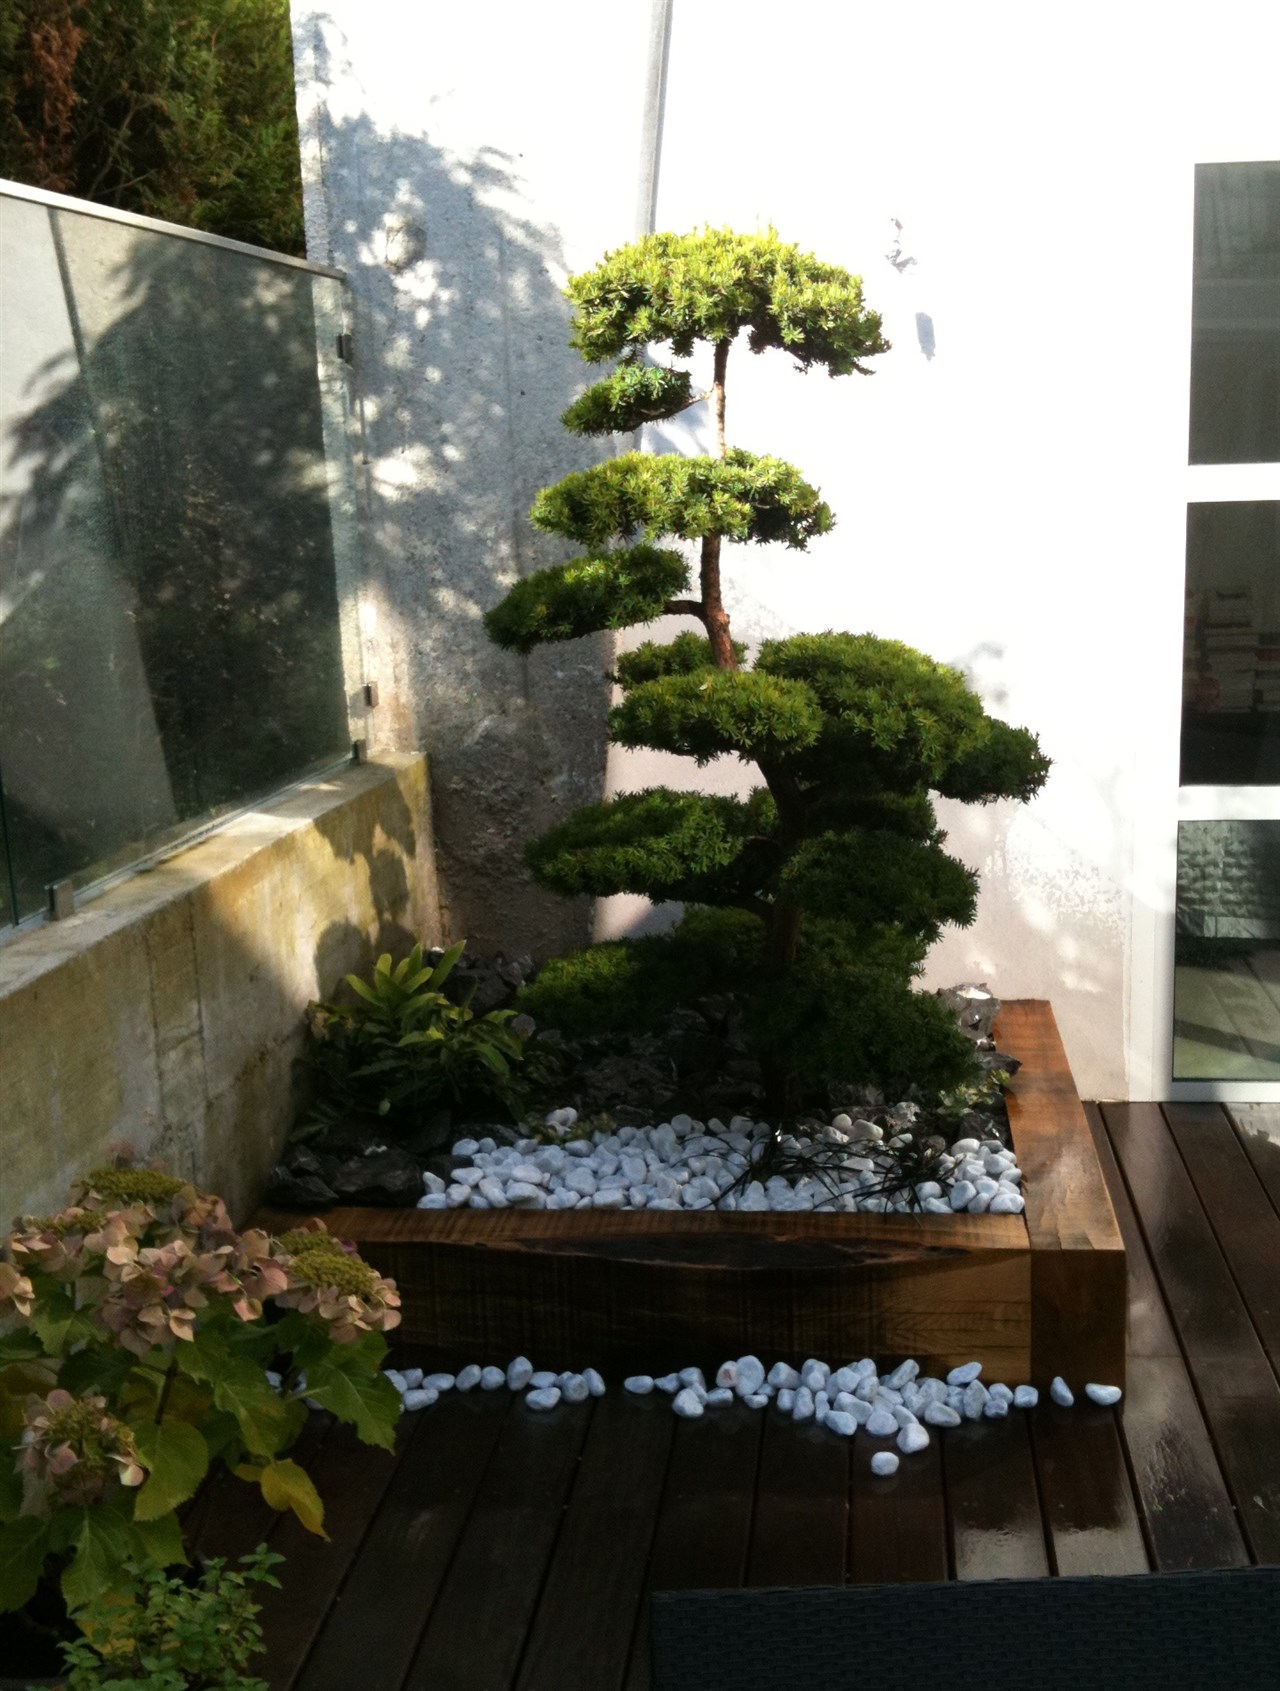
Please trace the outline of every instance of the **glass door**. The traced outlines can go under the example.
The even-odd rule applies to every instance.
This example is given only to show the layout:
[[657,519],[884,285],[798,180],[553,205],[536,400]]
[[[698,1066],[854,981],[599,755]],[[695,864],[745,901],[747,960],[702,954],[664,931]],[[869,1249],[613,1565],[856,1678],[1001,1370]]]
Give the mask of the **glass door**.
[[1183,676],[1173,954],[1171,1096],[1280,1098],[1280,161],[1198,164],[1196,184]]

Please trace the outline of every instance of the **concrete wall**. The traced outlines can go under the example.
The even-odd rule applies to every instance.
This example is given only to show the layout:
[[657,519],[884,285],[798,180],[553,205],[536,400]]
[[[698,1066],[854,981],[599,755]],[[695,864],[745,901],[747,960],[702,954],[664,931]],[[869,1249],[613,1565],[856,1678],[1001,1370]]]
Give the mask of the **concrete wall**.
[[107,890],[67,920],[33,929],[0,946],[0,1223],[19,1212],[43,1213],[62,1204],[69,1180],[101,1159],[108,1144],[124,1140],[223,1195],[238,1218],[251,1211],[301,1101],[298,1067],[306,1003],[332,991],[346,971],[367,968],[378,950],[406,948],[414,936],[434,944],[441,936],[426,765],[420,756],[390,756],[302,786],[277,806],[241,817],[202,842]]
[[[947,810],[953,846],[984,875],[979,922],[936,948],[929,978],[987,977],[1001,994],[1051,997],[1081,1089],[1089,1096],[1159,1096],[1167,1085],[1179,714],[1194,162],[1280,157],[1272,82],[1280,22],[1248,0],[1223,0],[1210,27],[1190,10],[1088,0],[1068,11],[993,0],[959,10],[938,0],[873,13],[820,0],[673,0],[655,224],[776,224],[783,234],[860,273],[895,345],[871,381],[798,378],[782,359],[731,358],[728,425],[733,441],[792,459],[823,488],[840,524],[806,559],[757,547],[729,555],[727,599],[746,637],[843,627],[904,639],[968,671],[995,712],[1037,729],[1056,767],[1034,805]],[[361,369],[370,388],[374,551],[414,733],[434,749],[453,927],[547,947],[574,936],[513,870],[517,841],[599,789],[601,695],[595,642],[563,647],[522,666],[486,649],[476,621],[513,575],[551,556],[522,521],[532,489],[590,458],[554,421],[584,373],[564,353],[560,277],[631,233],[648,6],[556,0],[532,11],[492,0],[452,13],[406,4],[295,4],[313,255],[348,267],[365,313]],[[669,780],[734,787],[743,772],[610,753],[609,791]],[[695,415],[646,437],[652,450],[704,449],[706,421]],[[647,917],[635,901],[613,901],[597,912],[596,934],[631,931]]]
[[568,308],[560,292],[568,274],[634,234],[643,141],[650,15],[647,3],[602,11],[596,0],[567,0],[535,9],[492,0],[450,10],[411,0],[294,0],[295,53],[310,257],[346,270],[355,299],[355,351],[367,450],[365,662],[383,700],[374,718],[384,743],[421,746],[431,757],[442,896],[450,933],[484,946],[545,953],[584,941],[592,913],[535,888],[522,864],[522,843],[569,810],[604,795],[607,643],[593,639],[521,661],[489,644],[479,619],[517,577],[570,553],[529,528],[525,515],[536,490],[605,451],[567,436],[558,417],[583,384],[584,368],[567,347]]

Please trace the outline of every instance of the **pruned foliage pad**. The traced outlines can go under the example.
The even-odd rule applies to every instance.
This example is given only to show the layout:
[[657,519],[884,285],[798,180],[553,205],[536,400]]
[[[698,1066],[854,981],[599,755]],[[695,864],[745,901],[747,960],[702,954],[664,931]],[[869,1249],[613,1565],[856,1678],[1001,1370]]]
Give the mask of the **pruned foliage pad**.
[[[565,425],[580,434],[623,433],[706,401],[716,424],[717,452],[704,456],[626,452],[542,489],[531,508],[534,525],[588,548],[588,558],[529,576],[485,617],[491,637],[512,650],[679,614],[701,626],[618,654],[610,732],[615,743],[687,756],[700,765],[729,756],[754,766],[760,783],[747,800],[653,788],[579,811],[527,847],[531,868],[565,896],[634,893],[687,907],[674,931],[553,960],[522,998],[536,1019],[579,1033],[659,1025],[676,1007],[708,993],[732,993],[759,1061],[772,1111],[785,1116],[812,1087],[833,1082],[946,1089],[971,1077],[974,1058],[952,1015],[912,985],[943,926],[973,921],[978,877],[948,852],[932,806],[935,794],[977,803],[1033,797],[1050,767],[1033,734],[990,717],[962,674],[897,641],[833,630],[764,642],[753,665],[731,632],[720,586],[723,547],[753,541],[803,551],[835,523],[828,505],[792,464],[728,445],[724,427],[728,362],[737,349],[787,351],[802,371],[820,365],[832,376],[869,372],[867,361],[888,350],[878,316],[863,305],[861,280],[765,233],[711,230],[643,237],[570,282],[574,344],[588,363],[620,362],[568,409]],[[713,384],[700,396],[677,364],[703,343],[712,351]]]

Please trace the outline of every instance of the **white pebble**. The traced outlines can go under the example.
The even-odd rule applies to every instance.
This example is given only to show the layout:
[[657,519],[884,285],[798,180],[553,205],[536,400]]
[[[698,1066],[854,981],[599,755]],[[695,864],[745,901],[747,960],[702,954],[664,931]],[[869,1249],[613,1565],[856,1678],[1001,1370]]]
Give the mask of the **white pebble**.
[[678,1374],[672,1373],[661,1377],[656,1377],[654,1383],[656,1388],[672,1396],[680,1390],[681,1382]]
[[741,1400],[749,1409],[760,1409],[766,1407],[771,1400],[771,1394],[764,1392],[757,1392],[744,1395],[740,1394]]
[[[560,1383],[560,1377],[556,1372],[547,1370],[540,1370],[533,1373],[529,1383],[534,1390],[544,1390]],[[459,1375],[459,1386],[462,1390],[462,1377]]]
[[1024,1384],[1015,1387],[1013,1399],[1014,1406],[1019,1409],[1032,1409],[1037,1406],[1039,1399],[1038,1389],[1028,1384]]
[[887,1437],[895,1435],[898,1431],[898,1423],[887,1407],[877,1407],[872,1410],[866,1423],[866,1431],[873,1437]]
[[966,1387],[979,1377],[982,1371],[982,1363],[973,1361],[952,1369],[946,1376],[946,1382],[948,1386]]
[[829,1430],[843,1437],[851,1437],[855,1432],[858,1424],[853,1414],[833,1409],[827,1413],[824,1424]]
[[489,1391],[497,1390],[506,1384],[506,1374],[504,1370],[490,1364],[482,1369],[480,1384],[482,1390]]
[[918,1423],[912,1423],[902,1427],[898,1433],[897,1442],[899,1450],[904,1454],[910,1455],[926,1449],[931,1441],[927,1429]]
[[945,1427],[960,1426],[962,1419],[961,1414],[944,1403],[933,1401],[926,1406],[923,1412],[923,1420],[930,1425]]
[[778,1409],[785,1414],[789,1414],[793,1411],[795,1393],[794,1389],[786,1387],[780,1387],[777,1392],[776,1401]]
[[988,1394],[982,1411],[985,1418],[992,1419],[1002,1419],[1007,1417],[1009,1410],[1009,1399]]
[[481,1381],[482,1369],[478,1364],[470,1364],[461,1369],[457,1375],[455,1381],[456,1389],[461,1392],[466,1392],[474,1388]]
[[685,1387],[676,1394],[673,1401],[674,1412],[679,1416],[686,1419],[700,1418],[704,1412],[703,1400],[693,1388]]
[[[386,1369],[383,1376],[390,1381],[399,1393],[403,1394],[408,1389],[408,1383],[404,1376],[398,1370]],[[270,1384],[278,1389],[281,1383],[281,1376],[269,1371],[267,1376]]]
[[583,1371],[583,1378],[586,1383],[591,1396],[598,1397],[605,1395],[606,1391],[606,1384],[601,1374],[595,1368],[588,1368]]
[[700,1367],[690,1366],[679,1371],[678,1378],[681,1385],[694,1387],[704,1391],[706,1387],[705,1377]]
[[963,1390],[963,1413],[968,1420],[976,1420],[982,1417],[988,1398],[987,1390],[980,1380],[975,1379]]
[[899,1458],[895,1453],[888,1451],[878,1451],[871,1458],[871,1469],[874,1474],[884,1477],[892,1475],[897,1471],[899,1464]]
[[441,1210],[452,1207],[445,1193],[429,1193],[417,1200],[416,1207],[420,1210]]
[[814,1415],[814,1398],[812,1393],[806,1386],[802,1386],[795,1391],[792,1409],[792,1419],[797,1422],[803,1422],[812,1419]]
[[424,1387],[411,1389],[404,1394],[402,1401],[404,1410],[410,1412],[414,1412],[433,1405],[438,1400],[438,1394],[434,1391]]
[[800,1383],[800,1376],[798,1371],[784,1362],[777,1362],[767,1375],[767,1383],[776,1390],[787,1389],[793,1391]]
[[727,1361],[718,1368],[715,1378],[716,1388],[726,1388],[732,1390],[738,1384],[738,1364],[734,1361]]
[[471,1138],[465,1138],[455,1143],[452,1154],[458,1157],[471,1157],[480,1149],[477,1141]]
[[452,1373],[438,1372],[426,1376],[419,1383],[440,1393],[452,1390],[455,1385],[455,1377]]
[[624,1390],[635,1395],[649,1395],[654,1389],[655,1383],[652,1377],[645,1375],[634,1375],[624,1379]]
[[1055,1376],[1051,1383],[1050,1394],[1053,1402],[1061,1407],[1071,1407],[1074,1403],[1074,1395],[1061,1376]]
[[1022,1213],[1025,1207],[1025,1200],[1020,1193],[1008,1189],[999,1191],[991,1198],[989,1206],[989,1214],[1017,1214]]
[[1111,1385],[1088,1383],[1085,1387],[1086,1395],[1094,1404],[1105,1407],[1113,1405],[1120,1401],[1122,1394],[1121,1388]]
[[529,1359],[520,1355],[509,1364],[506,1375],[508,1387],[514,1392],[523,1390],[530,1380],[533,1372],[533,1366]]
[[524,1400],[528,1408],[537,1411],[545,1411],[554,1408],[560,1401],[561,1393],[558,1387],[550,1386],[529,1391]]
[[725,1387],[717,1387],[707,1392],[705,1402],[708,1407],[727,1407],[735,1401],[735,1395],[732,1389]]
[[916,1379],[919,1373],[919,1363],[912,1359],[907,1359],[896,1368],[887,1378],[884,1383],[891,1388],[901,1390]]

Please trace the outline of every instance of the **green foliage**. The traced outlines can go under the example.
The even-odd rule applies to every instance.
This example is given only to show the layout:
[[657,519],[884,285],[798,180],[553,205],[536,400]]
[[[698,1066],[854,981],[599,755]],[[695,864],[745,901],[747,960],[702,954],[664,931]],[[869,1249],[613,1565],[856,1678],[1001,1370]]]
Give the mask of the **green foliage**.
[[745,328],[752,352],[781,347],[803,368],[821,364],[834,376],[863,370],[862,360],[888,350],[878,314],[863,308],[861,279],[780,241],[774,230],[750,235],[709,228],[686,235],[652,234],[609,254],[595,269],[571,279],[567,291],[575,309],[571,342],[591,364],[635,354],[649,344],[669,342],[676,357],[690,357],[696,342],[731,341]]
[[496,1104],[517,1114],[526,1101],[522,1070],[527,1055],[526,1042],[510,1025],[516,1012],[499,1009],[478,1017],[466,1003],[455,1003],[442,989],[466,945],[458,941],[434,967],[424,963],[420,944],[397,965],[387,953],[378,959],[371,981],[347,975],[355,1001],[312,1005],[310,1055],[319,1078],[321,1118],[368,1118],[382,1121],[389,1131],[415,1131],[441,1106],[473,1108]]
[[[520,1001],[539,1019],[578,1033],[657,1024],[677,1002],[714,990],[738,994],[760,1058],[773,1111],[788,1113],[803,1083],[827,1080],[955,1088],[974,1072],[972,1049],[944,1006],[912,989],[926,952],[945,926],[974,920],[977,877],[944,851],[931,797],[1030,799],[1049,771],[1033,734],[990,718],[961,673],[901,643],[872,635],[830,632],[765,641],[752,667],[731,634],[720,585],[723,542],[778,542],[799,550],[834,525],[831,511],[793,465],[730,447],[723,433],[727,368],[740,335],[753,352],[782,348],[800,365],[847,375],[888,347],[854,277],[765,234],[711,230],[644,237],[570,282],[574,344],[588,362],[622,361],[565,414],[578,432],[620,431],[694,403],[682,372],[645,364],[653,346],[686,359],[700,342],[711,346],[717,456],[626,454],[572,474],[536,496],[533,523],[601,554],[521,584],[486,618],[493,638],[516,649],[628,622],[630,553],[605,547],[669,538],[701,544],[696,598],[665,607],[698,617],[703,629],[620,654],[614,676],[624,695],[609,715],[612,741],[707,761],[731,754],[757,765],[764,784],[748,801],[653,789],[582,810],[527,847],[536,876],[565,895],[636,893],[686,904],[686,918],[672,933],[608,946],[550,963]],[[662,608],[655,590],[630,620],[645,621]]]
[[302,206],[288,0],[10,0],[0,11],[0,176],[293,253],[303,252]]
[[655,1027],[676,1005],[711,993],[745,988],[762,967],[764,931],[758,918],[739,910],[694,907],[670,933],[596,945],[549,961],[519,995],[520,1008],[539,1022],[580,1036]]
[[687,372],[627,360],[609,376],[588,388],[563,414],[561,421],[572,432],[584,435],[602,435],[617,432],[631,432],[646,423],[671,417],[688,407],[692,401],[691,378]]
[[[648,642],[617,656],[612,679],[625,690],[668,676],[712,672],[716,667],[708,638],[685,631],[667,644]],[[744,642],[733,642],[734,657],[740,666],[745,661],[747,648]]]
[[533,525],[594,548],[640,531],[651,539],[664,534],[689,539],[715,535],[741,541],[780,542],[798,550],[834,526],[831,510],[791,464],[735,448],[724,459],[628,453],[572,474],[536,495],[530,514]]
[[504,648],[526,653],[539,644],[654,620],[663,613],[665,602],[688,587],[688,565],[678,553],[642,545],[543,569],[521,580],[500,603],[485,614],[485,627],[491,639]]
[[772,801],[762,788],[746,802],[735,799],[651,789],[581,809],[563,823],[530,843],[526,853],[528,863],[542,881],[567,897],[582,894],[600,897],[626,890],[642,890],[653,900],[704,902],[710,886],[721,884],[722,872],[731,869],[774,819]]
[[117,1590],[91,1601],[76,1614],[85,1635],[61,1647],[67,1676],[64,1691],[267,1691],[266,1681],[246,1675],[250,1662],[264,1650],[259,1607],[250,1594],[250,1585],[280,1586],[273,1569],[284,1559],[261,1545],[231,1570],[221,1558],[207,1561],[195,1583],[166,1575],[163,1569],[143,1560],[125,1561]]
[[944,922],[967,927],[975,917],[978,883],[976,874],[941,849],[941,834],[930,840],[910,840],[896,834],[852,829],[843,832],[822,834],[801,844],[787,861],[780,882],[801,909],[867,930],[892,924],[925,937],[930,943],[937,938]]
[[823,728],[823,718],[809,689],[802,683],[780,680],[759,671],[716,670],[668,677],[634,686],[610,714],[611,736],[616,743],[676,752],[704,765],[714,757],[733,753],[745,759],[772,758],[813,745]]
[[390,1447],[401,1405],[381,1370],[388,1332],[400,1321],[395,1286],[313,1222],[286,1241],[234,1228],[220,1199],[152,1169],[104,1169],[77,1183],[68,1206],[53,1217],[23,1218],[5,1240],[0,1267],[0,1447],[12,1453],[0,1470],[0,1610],[24,1606],[42,1576],[56,1578],[72,1611],[97,1603],[120,1587],[120,1570],[130,1559],[163,1567],[186,1561],[178,1512],[218,1463],[258,1487],[269,1506],[291,1510],[308,1530],[323,1534],[323,1507],[308,1476],[285,1456],[306,1422],[302,1387],[370,1443]]

